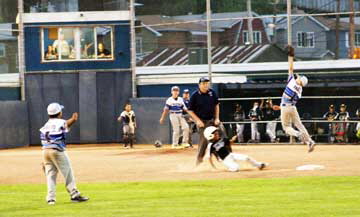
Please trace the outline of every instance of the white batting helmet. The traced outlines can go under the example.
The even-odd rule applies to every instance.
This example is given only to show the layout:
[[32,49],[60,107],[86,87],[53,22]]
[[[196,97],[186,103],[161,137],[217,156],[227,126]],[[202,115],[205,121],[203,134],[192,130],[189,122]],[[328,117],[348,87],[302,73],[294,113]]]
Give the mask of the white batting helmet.
[[208,127],[204,130],[204,136],[207,140],[211,141],[209,140],[212,140],[214,137],[215,130],[216,131],[219,129],[213,126],[210,126]]
[[301,76],[300,79],[302,83],[302,87],[303,85],[305,87],[308,83],[308,78],[305,76]]

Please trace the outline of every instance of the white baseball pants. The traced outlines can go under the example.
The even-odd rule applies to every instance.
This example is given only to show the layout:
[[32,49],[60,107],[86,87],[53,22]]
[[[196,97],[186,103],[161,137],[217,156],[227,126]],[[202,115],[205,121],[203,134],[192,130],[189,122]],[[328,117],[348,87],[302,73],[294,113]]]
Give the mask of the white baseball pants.
[[255,140],[258,141],[260,140],[260,134],[258,130],[258,124],[255,122],[251,122],[251,139],[255,141]]
[[52,200],[56,200],[56,180],[58,172],[60,171],[64,177],[65,183],[66,188],[72,198],[80,195],[80,193],[77,189],[70,160],[66,152],[65,151],[61,152],[57,150],[53,149],[43,149],[43,157],[45,169],[45,173],[47,181],[47,187],[48,191],[46,199],[47,201]]
[[234,172],[235,172],[239,171],[240,167],[238,163],[235,161],[245,161],[256,167],[260,167],[261,165],[261,163],[253,159],[248,156],[243,154],[231,153],[223,160],[223,163],[229,171]]
[[244,135],[243,137],[244,126],[246,125],[242,124],[236,124],[236,130],[238,141],[239,142],[241,143],[244,142]]
[[275,122],[268,122],[266,125],[266,132],[270,138],[272,143],[273,142],[274,142],[276,138],[276,127],[277,123]]
[[181,113],[177,114],[178,113],[170,113],[169,118],[170,116],[170,120],[173,130],[172,145],[177,147],[179,139],[181,130],[182,130],[182,134],[183,138],[182,143],[188,144],[189,140],[189,126],[184,118]]
[[[283,129],[288,135],[298,137],[300,138],[302,142],[307,143],[311,141],[313,141],[312,140],[306,129],[302,123],[296,107],[297,106],[281,106],[281,121]],[[295,126],[299,131],[295,130],[292,126],[293,123]]]

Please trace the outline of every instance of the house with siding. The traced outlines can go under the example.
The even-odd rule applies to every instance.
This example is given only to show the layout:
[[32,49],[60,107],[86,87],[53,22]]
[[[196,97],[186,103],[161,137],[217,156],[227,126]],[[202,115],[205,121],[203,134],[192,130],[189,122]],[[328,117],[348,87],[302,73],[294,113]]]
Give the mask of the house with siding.
[[[305,16],[292,18],[292,43],[295,49],[295,55],[298,60],[317,60],[334,59],[336,51],[336,20],[332,18]],[[345,59],[349,57],[349,30],[350,26],[349,23],[343,20],[339,22],[339,52],[338,57],[341,59]],[[285,48],[288,40],[287,37],[287,18],[282,18],[277,22],[276,29],[276,41],[279,47]],[[355,32],[355,45],[360,47],[360,32]],[[355,25],[355,30],[360,30],[360,25]]]

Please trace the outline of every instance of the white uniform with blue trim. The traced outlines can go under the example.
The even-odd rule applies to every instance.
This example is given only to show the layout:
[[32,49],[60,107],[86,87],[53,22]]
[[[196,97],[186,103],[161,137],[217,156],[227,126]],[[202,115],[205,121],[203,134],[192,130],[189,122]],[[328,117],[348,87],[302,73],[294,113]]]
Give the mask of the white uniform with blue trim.
[[182,114],[184,110],[187,110],[187,108],[183,99],[184,98],[178,97],[175,99],[176,98],[170,97],[166,100],[165,110],[166,108],[169,112],[170,121],[173,129],[172,146],[177,146],[179,141],[180,133],[180,129],[181,127],[183,139],[181,143],[188,144],[189,138],[189,127],[185,119]]
[[64,177],[65,181],[66,188],[72,198],[76,197],[80,195],[80,193],[77,189],[73,172],[71,165],[70,160],[65,150],[66,148],[66,140],[65,142],[66,135],[69,131],[68,127],[65,120],[56,118],[51,118],[40,130],[40,137],[42,145],[45,170],[47,181],[48,191],[46,200],[56,200],[56,181],[57,173],[60,171]]
[[[295,104],[299,101],[302,96],[302,86],[296,83],[296,78],[294,75],[290,75],[288,79],[288,83],[286,87],[282,96],[281,105],[281,120],[283,129],[288,135],[298,137],[300,138],[303,143],[308,143],[312,140],[306,129],[302,123]],[[293,123],[298,130],[295,130],[292,126]]]

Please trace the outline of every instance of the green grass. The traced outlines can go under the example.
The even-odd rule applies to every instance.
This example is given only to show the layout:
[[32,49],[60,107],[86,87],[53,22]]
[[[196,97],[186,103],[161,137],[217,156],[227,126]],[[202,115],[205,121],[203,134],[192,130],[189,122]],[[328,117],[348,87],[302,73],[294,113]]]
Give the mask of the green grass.
[[247,216],[256,217],[284,217],[306,217],[325,217],[342,216],[347,217],[360,216],[360,177],[300,177],[302,178],[225,180],[206,181],[162,182],[120,183],[103,183],[89,184],[79,183],[79,188],[85,195],[90,197],[90,201],[86,203],[71,203],[63,185],[58,186],[57,204],[49,207],[44,201],[46,185],[0,185],[0,217],[28,217],[33,216],[60,217],[131,217],[135,216],[154,217],[183,217],[187,216],[216,217],[220,216],[229,217],[243,217]]

